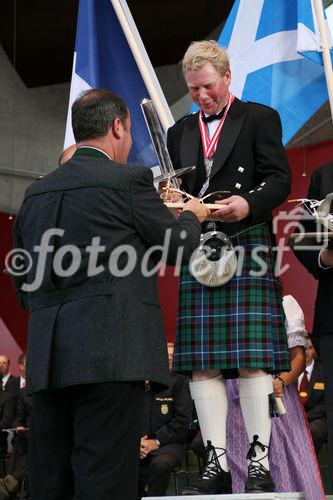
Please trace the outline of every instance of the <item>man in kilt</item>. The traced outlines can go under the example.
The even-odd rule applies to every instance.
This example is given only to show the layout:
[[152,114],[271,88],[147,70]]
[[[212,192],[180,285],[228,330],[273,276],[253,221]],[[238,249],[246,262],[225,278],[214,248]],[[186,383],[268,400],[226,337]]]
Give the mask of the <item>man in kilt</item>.
[[[180,120],[168,132],[168,148],[175,169],[197,164],[195,173],[185,174],[182,179],[182,190],[198,197],[220,190],[227,190],[231,193],[221,202],[221,208],[212,213],[217,229],[227,235],[238,250],[238,268],[231,280],[220,286],[206,286],[198,282],[187,267],[182,269],[180,280],[180,294],[174,360],[174,371],[192,373],[190,388],[198,416],[207,455],[202,476],[183,490],[184,495],[232,493],[232,482],[228,465],[226,445],[226,421],[228,404],[224,379],[240,376],[240,402],[249,441],[248,476],[245,486],[246,493],[275,491],[269,468],[268,454],[271,429],[269,395],[273,393],[272,374],[290,370],[289,355],[285,331],[281,292],[275,275],[271,228],[272,210],[284,201],[290,192],[290,170],[281,140],[281,123],[277,112],[271,108],[254,103],[240,101],[229,92],[231,74],[226,51],[212,41],[201,41],[190,44],[183,60],[183,71],[191,98],[199,106],[199,111]],[[202,233],[207,232],[207,222],[202,225]]]

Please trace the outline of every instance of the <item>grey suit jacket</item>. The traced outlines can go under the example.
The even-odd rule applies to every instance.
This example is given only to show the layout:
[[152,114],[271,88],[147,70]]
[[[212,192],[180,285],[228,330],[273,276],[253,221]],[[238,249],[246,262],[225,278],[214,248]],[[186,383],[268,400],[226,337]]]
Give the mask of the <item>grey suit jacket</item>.
[[[131,167],[112,162],[100,152],[99,157],[91,157],[91,150],[82,149],[66,164],[30,186],[27,191],[14,227],[15,246],[26,249],[32,256],[32,267],[27,276],[15,277],[14,282],[19,299],[30,311],[27,359],[27,381],[30,392],[78,384],[108,381],[132,381],[149,379],[153,382],[168,384],[168,371],[164,329],[158,296],[156,272],[143,276],[142,265],[151,270],[161,258],[161,247],[167,229],[171,230],[169,250],[163,257],[169,263],[175,262],[179,245],[184,247],[184,259],[188,258],[199,242],[200,225],[195,215],[187,210],[176,220],[162,203],[153,186],[151,170],[143,167]],[[63,229],[63,234],[50,237],[41,285],[36,291],[22,292],[23,282],[33,283],[40,264],[36,249],[46,231],[53,228]],[[95,274],[87,278],[91,252],[87,249],[92,244],[106,247],[98,255]],[[61,263],[62,275],[55,271],[57,261]],[[66,272],[72,266],[77,268],[74,275]],[[75,245],[74,258],[68,245]],[[147,256],[147,249],[155,245],[154,249]]]

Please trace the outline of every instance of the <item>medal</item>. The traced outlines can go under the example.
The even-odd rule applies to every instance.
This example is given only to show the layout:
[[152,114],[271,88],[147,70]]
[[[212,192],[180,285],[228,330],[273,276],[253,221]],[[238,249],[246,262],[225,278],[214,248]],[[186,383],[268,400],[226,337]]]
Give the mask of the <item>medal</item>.
[[199,116],[199,125],[202,142],[203,148],[204,158],[209,158],[213,157],[216,150],[218,141],[220,137],[222,128],[224,124],[226,118],[230,107],[235,98],[235,97],[231,92],[229,95],[228,101],[225,112],[219,124],[212,137],[210,139],[207,129],[207,125],[203,121],[202,116],[200,111]]
[[208,127],[203,121],[202,116],[202,112],[199,112],[199,126],[201,137],[202,144],[203,148],[204,160],[206,171],[207,178],[199,193],[199,197],[203,196],[208,188],[210,175],[213,163],[214,153],[215,153],[222,129],[230,107],[235,98],[235,96],[231,93],[229,93],[228,102],[223,116],[221,120],[212,137],[210,139],[208,132]]
[[213,157],[209,158],[205,158],[204,161],[205,166],[206,170],[206,174],[208,178],[209,177],[211,172],[211,170],[213,163]]

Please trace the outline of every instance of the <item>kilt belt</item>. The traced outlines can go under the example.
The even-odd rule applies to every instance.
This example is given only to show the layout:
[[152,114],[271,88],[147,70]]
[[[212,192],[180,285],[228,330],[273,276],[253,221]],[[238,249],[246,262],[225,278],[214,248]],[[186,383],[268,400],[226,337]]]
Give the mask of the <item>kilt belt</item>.
[[189,372],[195,370],[207,370],[211,369],[234,370],[238,368],[253,368],[264,369],[272,373],[290,370],[290,360],[284,323],[285,319],[282,303],[282,298],[278,281],[274,274],[274,259],[268,225],[262,223],[244,230],[230,237],[238,255],[238,268],[232,280],[219,287],[213,288],[201,285],[191,274],[187,265],[182,268],[180,278],[180,292],[177,322],[173,370],[180,372]]

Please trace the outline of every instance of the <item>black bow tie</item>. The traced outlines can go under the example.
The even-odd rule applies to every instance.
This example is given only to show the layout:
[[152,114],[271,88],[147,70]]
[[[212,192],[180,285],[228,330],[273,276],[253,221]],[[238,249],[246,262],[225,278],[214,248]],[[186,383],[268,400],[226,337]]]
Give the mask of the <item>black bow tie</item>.
[[205,116],[203,112],[202,115],[202,120],[205,122],[203,123],[208,123],[215,120],[219,120],[223,117],[225,110],[225,106],[218,114],[208,115],[210,116]]

